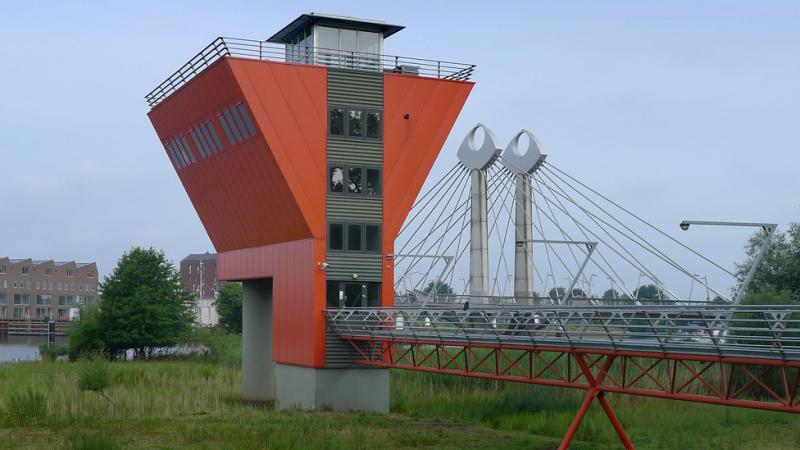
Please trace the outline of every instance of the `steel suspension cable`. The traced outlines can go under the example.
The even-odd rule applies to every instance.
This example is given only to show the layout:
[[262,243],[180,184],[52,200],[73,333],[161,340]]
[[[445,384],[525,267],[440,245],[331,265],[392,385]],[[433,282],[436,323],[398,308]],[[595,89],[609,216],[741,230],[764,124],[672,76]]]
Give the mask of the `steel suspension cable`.
[[553,165],[545,162],[543,167],[555,170],[577,183],[594,194],[633,217],[647,226],[651,228],[692,253],[721,270],[738,279],[738,276],[729,271],[719,264],[708,258],[672,236],[651,224],[639,216],[628,210],[619,204],[611,200],[585,184]]

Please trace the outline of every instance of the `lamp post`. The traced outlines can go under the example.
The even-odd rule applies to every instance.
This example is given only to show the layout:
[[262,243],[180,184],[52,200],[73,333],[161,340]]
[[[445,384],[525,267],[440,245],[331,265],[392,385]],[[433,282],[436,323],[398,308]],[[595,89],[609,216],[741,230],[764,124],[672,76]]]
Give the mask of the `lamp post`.
[[[739,287],[733,300],[733,305],[739,305],[756,270],[760,264],[772,238],[777,230],[777,224],[765,223],[743,222],[702,221],[684,220],[679,225],[681,229],[685,231],[689,229],[691,225],[726,226],[753,227],[761,228],[765,232],[765,237],[744,279],[740,280]],[[708,292],[708,285],[706,276],[707,300],[710,300]]]

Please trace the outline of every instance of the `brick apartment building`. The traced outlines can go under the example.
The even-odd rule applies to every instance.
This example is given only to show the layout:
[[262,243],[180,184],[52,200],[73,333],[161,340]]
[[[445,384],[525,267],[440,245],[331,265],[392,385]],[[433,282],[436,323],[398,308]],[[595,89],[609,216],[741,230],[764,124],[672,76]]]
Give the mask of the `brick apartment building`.
[[51,260],[11,259],[7,257],[0,257],[0,320],[16,319],[21,320],[71,320],[80,305],[94,304],[97,299],[98,279],[96,263],[59,262]]
[[206,252],[201,254],[190,254],[180,262],[181,277],[185,285],[195,294],[196,300],[195,311],[197,322],[202,325],[214,325],[218,323],[219,317],[213,303],[216,298],[218,290],[223,283],[217,281],[217,269],[216,254]]

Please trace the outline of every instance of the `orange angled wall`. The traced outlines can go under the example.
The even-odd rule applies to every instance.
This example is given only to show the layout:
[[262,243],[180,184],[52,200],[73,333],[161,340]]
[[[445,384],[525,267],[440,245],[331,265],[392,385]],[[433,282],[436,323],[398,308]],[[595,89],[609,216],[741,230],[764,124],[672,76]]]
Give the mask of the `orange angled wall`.
[[[384,208],[384,234],[395,238],[407,215],[473,87],[473,83],[393,74],[385,74],[384,81],[384,192],[384,204],[390,206]],[[409,114],[409,119],[404,119],[404,114]]]
[[[324,237],[325,229],[327,112],[327,69],[320,67],[230,58],[230,67],[247,102],[254,114],[257,126],[262,132],[286,184],[302,213],[313,236],[319,238]],[[259,177],[259,182],[273,188],[275,183],[264,177]],[[263,208],[269,215],[281,215],[283,210]]]
[[[447,138],[474,84],[470,82],[453,81],[394,74],[384,74],[384,99],[383,228],[383,253],[388,254],[394,253],[394,241]],[[383,304],[387,306],[393,304],[393,261],[385,261],[383,269],[383,287],[382,294]],[[409,114],[409,119],[404,119],[404,114]]]
[[[201,73],[148,114],[162,142],[178,134],[186,135],[198,162],[177,173],[216,250],[221,252],[313,237],[324,238],[325,165],[327,74],[326,68],[259,61],[224,58]],[[225,139],[219,126],[217,130],[225,144],[222,152],[203,160],[188,135],[189,128],[238,101],[245,103],[250,111],[257,131],[257,137],[232,146]]]

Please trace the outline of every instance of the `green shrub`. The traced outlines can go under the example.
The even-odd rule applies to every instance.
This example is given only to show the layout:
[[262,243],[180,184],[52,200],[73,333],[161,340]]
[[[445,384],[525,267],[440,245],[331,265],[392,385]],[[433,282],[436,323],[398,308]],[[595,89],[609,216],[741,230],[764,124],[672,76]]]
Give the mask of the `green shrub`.
[[104,352],[105,346],[103,338],[103,334],[99,319],[100,312],[98,306],[90,306],[81,309],[80,318],[72,324],[68,334],[69,340],[69,348],[68,352],[70,360],[74,361],[87,354]]
[[91,391],[97,393],[107,400],[110,404],[114,405],[113,401],[105,394],[105,390],[111,387],[112,383],[112,378],[109,361],[100,355],[92,355],[94,356],[81,362],[78,368],[78,388],[82,391]]
[[221,365],[232,367],[241,367],[242,355],[242,336],[238,334],[227,334],[218,329],[196,328],[191,339],[192,343],[200,344],[208,348],[206,355],[213,361]]
[[13,391],[7,396],[3,413],[3,418],[6,426],[22,426],[33,425],[45,422],[48,416],[47,403],[44,394],[30,388],[20,391]]
[[55,361],[59,356],[63,356],[68,354],[68,350],[65,346],[54,344],[45,343],[39,345],[39,353],[43,361]]

